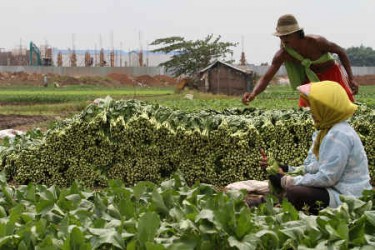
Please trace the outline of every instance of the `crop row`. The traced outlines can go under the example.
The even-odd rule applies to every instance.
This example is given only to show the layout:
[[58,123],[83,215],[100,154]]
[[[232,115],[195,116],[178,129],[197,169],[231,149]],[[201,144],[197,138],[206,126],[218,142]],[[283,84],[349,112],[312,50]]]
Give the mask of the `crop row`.
[[[302,164],[311,142],[311,137],[314,130],[313,123],[308,112],[301,110],[287,110],[267,111],[256,109],[235,109],[222,111],[208,110],[192,113],[184,112],[133,100],[114,100],[107,98],[89,105],[82,113],[61,122],[44,134],[19,136],[13,141],[6,142],[0,149],[0,168],[6,171],[7,179],[19,184],[26,184],[31,182],[51,185],[70,186],[75,179],[89,187],[105,186],[108,179],[120,179],[127,185],[132,185],[140,181],[160,182],[178,170],[182,172],[188,183],[202,182],[222,186],[232,182],[249,179],[265,179],[265,174],[258,165],[261,158],[259,149],[262,148],[280,162],[296,165]],[[363,106],[350,121],[360,136],[369,158],[370,172],[373,184],[375,176],[375,151],[374,130],[375,118],[374,111]]]

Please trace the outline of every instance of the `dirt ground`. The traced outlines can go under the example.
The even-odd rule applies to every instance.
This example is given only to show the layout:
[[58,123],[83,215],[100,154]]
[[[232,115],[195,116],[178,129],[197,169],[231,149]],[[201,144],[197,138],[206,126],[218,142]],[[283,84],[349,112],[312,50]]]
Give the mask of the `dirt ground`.
[[4,115],[0,114],[0,130],[11,129],[13,129],[23,131],[27,131],[33,128],[38,127],[46,127],[46,126],[49,122],[53,122],[55,119],[55,117],[49,116],[35,115],[31,116],[27,115]]

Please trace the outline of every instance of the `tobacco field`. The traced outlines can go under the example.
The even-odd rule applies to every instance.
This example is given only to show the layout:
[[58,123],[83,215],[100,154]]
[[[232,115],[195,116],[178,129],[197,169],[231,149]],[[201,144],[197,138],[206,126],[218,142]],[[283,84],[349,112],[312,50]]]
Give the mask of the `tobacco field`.
[[[301,165],[309,148],[314,127],[309,112],[297,109],[267,110],[254,108],[214,110],[186,111],[135,100],[115,100],[108,98],[96,100],[75,116],[61,121],[45,132],[33,130],[12,140],[4,140],[0,148],[0,167],[2,171],[0,201],[0,248],[5,249],[315,249],[319,248],[344,249],[373,249],[375,245],[375,228],[374,191],[366,192],[360,200],[342,197],[344,204],[336,209],[325,208],[317,217],[296,210],[285,200],[280,207],[274,207],[275,199],[271,196],[258,208],[249,209],[244,202],[245,193],[238,191],[223,192],[222,187],[233,182],[251,179],[262,180],[267,178],[259,163],[261,159],[260,148],[280,162],[296,166]],[[369,167],[373,186],[375,182],[375,113],[372,107],[361,105],[349,122],[360,136],[369,159]]]

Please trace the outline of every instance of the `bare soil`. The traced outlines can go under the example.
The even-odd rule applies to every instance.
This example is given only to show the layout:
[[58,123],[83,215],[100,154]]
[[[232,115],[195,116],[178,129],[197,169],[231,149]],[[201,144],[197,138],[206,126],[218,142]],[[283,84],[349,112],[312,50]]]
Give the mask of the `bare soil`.
[[0,114],[0,130],[9,129],[13,129],[23,131],[27,131],[33,128],[40,127],[42,128],[47,126],[48,123],[54,121],[56,118],[52,116],[34,115],[6,115]]

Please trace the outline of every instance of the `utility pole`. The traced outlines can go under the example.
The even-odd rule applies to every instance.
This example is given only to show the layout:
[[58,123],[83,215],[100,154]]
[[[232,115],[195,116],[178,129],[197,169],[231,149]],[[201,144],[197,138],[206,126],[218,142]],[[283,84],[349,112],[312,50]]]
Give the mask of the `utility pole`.
[[120,67],[122,67],[122,42],[120,42]]

